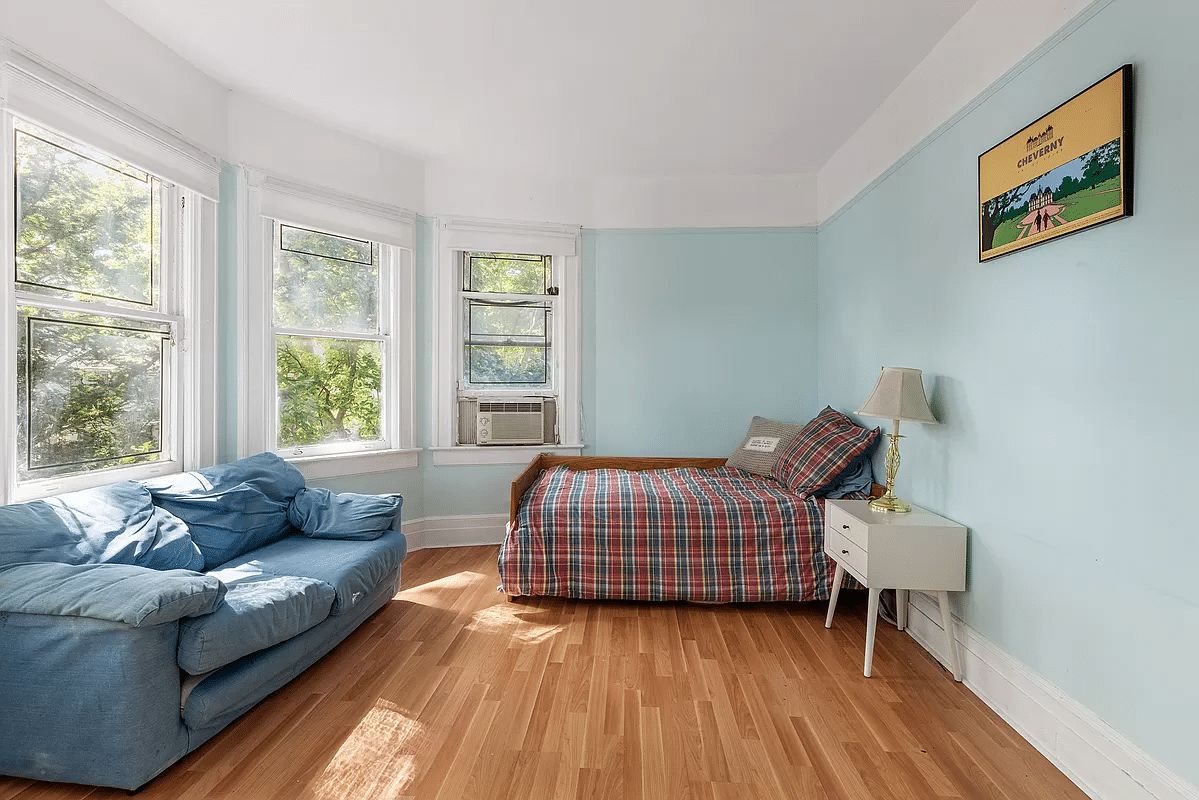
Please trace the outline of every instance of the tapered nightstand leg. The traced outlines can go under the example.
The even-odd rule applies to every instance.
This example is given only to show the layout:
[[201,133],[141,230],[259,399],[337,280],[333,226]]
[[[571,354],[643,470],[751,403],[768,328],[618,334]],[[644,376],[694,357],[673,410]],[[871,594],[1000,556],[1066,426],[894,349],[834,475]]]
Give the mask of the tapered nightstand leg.
[[864,677],[870,677],[877,624],[878,617],[880,588],[870,588],[869,591],[866,648],[864,662]]
[[962,678],[956,646],[956,639],[952,625],[952,620],[948,603],[948,593],[940,590],[937,594],[941,614],[943,627],[945,632],[949,661],[954,680],[960,682]]
[[825,628],[831,628],[833,618],[845,570],[841,564],[837,563],[830,596],[828,609],[825,624]]
[[896,620],[898,630],[902,631],[907,628],[908,608],[908,590],[904,589],[896,589]]

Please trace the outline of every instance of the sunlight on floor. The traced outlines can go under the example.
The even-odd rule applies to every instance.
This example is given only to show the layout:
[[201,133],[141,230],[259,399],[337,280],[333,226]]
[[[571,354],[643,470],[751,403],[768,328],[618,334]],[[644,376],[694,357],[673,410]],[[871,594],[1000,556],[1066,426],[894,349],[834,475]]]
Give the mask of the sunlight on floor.
[[477,572],[463,571],[437,580],[427,582],[416,586],[403,589],[397,596],[402,599],[427,606],[442,607],[452,603],[457,595],[453,593],[482,582],[494,582],[495,580]]
[[505,632],[511,630],[510,637],[514,640],[527,644],[534,644],[551,637],[564,629],[564,625],[547,625],[530,621],[528,610],[504,601],[475,613],[468,628],[482,632]]
[[381,798],[399,796],[415,777],[415,748],[425,736],[424,726],[400,712],[393,703],[381,700],[367,714],[347,738],[321,775],[314,781],[314,797],[320,800],[344,800],[348,798]]

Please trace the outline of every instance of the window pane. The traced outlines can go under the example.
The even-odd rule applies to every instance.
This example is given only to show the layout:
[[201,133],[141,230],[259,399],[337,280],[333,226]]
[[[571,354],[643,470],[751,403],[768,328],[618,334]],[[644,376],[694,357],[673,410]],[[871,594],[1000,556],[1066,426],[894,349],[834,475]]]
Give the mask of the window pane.
[[548,346],[547,319],[550,310],[544,305],[505,305],[468,301],[468,342],[473,343],[533,345]]
[[151,176],[69,140],[22,122],[15,133],[17,220],[15,277],[23,289],[34,291],[54,290],[152,306],[156,305],[160,181]]
[[327,257],[369,265],[375,264],[372,242],[327,234],[287,225],[280,225],[281,249],[291,252]]
[[380,342],[277,336],[277,380],[279,395],[278,448],[286,448],[339,442],[377,441],[382,438],[381,390],[382,386],[382,346]]
[[[274,308],[276,327],[367,333],[379,333],[379,287],[378,246],[371,243],[275,224]],[[369,263],[357,261],[363,254],[362,245],[368,247]]]
[[22,480],[157,460],[162,452],[162,418],[165,328],[138,327],[120,320],[70,315],[54,318],[23,308],[19,316],[18,369],[18,423],[20,451],[26,455],[18,471]]
[[547,362],[548,350],[542,347],[496,346],[484,345],[466,345],[467,380],[472,385],[545,385],[547,381]]
[[468,291],[499,293],[544,295],[548,284],[550,257],[537,255],[466,253],[464,269],[464,289]]

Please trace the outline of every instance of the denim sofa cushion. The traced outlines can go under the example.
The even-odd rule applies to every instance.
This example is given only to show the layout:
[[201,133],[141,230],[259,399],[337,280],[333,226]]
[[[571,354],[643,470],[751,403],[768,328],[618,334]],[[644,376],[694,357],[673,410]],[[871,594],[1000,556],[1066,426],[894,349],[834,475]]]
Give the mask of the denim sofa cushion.
[[228,588],[224,600],[211,614],[181,621],[178,648],[179,667],[193,675],[209,672],[250,654],[287,640],[328,618],[335,595],[333,586],[312,578],[266,574],[250,564],[238,567],[213,570],[207,574],[218,579]]
[[136,482],[121,482],[25,503],[0,507],[0,564],[31,562],[56,562],[66,564],[118,563],[158,569],[200,570],[204,565],[204,559],[184,524],[171,514],[156,509],[147,488]]
[[308,537],[315,538],[373,541],[389,529],[398,529],[402,498],[399,494],[385,495],[367,495],[351,493],[336,494],[324,488],[305,488],[298,493],[289,506],[288,517],[292,524]]
[[287,517],[288,504],[304,486],[304,478],[297,469],[273,453],[262,453],[239,461],[145,481],[155,503],[184,521],[204,558],[205,568],[210,569],[238,556],[282,538],[293,531]]
[[149,626],[209,613],[217,607],[227,590],[217,578],[185,570],[156,570],[121,564],[97,564],[27,563],[0,567],[0,613],[34,614],[65,617],[84,617],[122,623],[136,627]]
[[354,541],[323,539],[310,539],[300,535],[293,535],[229,562],[224,568],[251,566],[263,572],[281,576],[290,575],[317,579],[334,587],[336,595],[330,614],[334,616],[344,613],[355,606],[360,600],[399,566],[406,553],[406,538],[401,532],[392,530],[371,541]]

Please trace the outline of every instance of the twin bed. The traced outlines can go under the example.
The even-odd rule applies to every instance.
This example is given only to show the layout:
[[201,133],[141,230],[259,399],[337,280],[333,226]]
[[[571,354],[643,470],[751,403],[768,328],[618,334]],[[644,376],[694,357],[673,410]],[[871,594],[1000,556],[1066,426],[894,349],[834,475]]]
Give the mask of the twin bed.
[[[823,497],[802,497],[782,482],[728,465],[724,458],[615,458],[540,454],[512,484],[509,528],[499,556],[500,589],[510,597],[544,595],[580,598],[704,602],[708,603],[824,600],[829,597],[836,565],[823,553]],[[842,496],[864,498],[867,493],[851,492]]]

